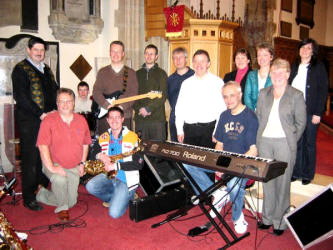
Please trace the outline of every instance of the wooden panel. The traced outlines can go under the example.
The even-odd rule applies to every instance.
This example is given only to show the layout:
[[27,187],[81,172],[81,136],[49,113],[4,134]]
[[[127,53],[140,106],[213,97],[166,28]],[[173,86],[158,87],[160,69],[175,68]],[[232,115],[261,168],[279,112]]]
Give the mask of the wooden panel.
[[232,71],[233,55],[233,48],[232,44],[228,43],[220,43],[219,48],[219,54],[220,56],[218,68],[219,69],[219,73],[218,75],[222,78],[223,78],[225,74],[231,71]]
[[153,7],[165,7],[167,6],[167,2],[164,0],[145,0],[145,6],[150,7],[148,8]]
[[312,29],[314,25],[313,17],[314,15],[314,8],[315,0],[297,0],[297,12],[296,23],[298,24],[303,23],[301,24],[309,25]]
[[281,0],[281,8],[283,11],[292,12],[293,1],[291,0]]
[[303,39],[309,38],[309,28],[302,26],[300,26],[300,32],[299,36],[300,40],[305,40]]
[[217,75],[219,74],[218,69],[218,53],[216,53],[218,50],[218,45],[216,42],[206,41],[198,41],[194,43],[192,43],[191,48],[191,55],[193,55],[198,49],[202,49],[206,50],[209,54],[211,63],[209,71],[214,74]]
[[278,37],[274,39],[275,57],[279,57],[287,60],[291,63],[295,61],[298,55],[298,49],[299,41],[297,40],[290,39],[286,38]]
[[165,21],[165,17],[164,14],[150,13],[151,14],[146,14],[146,17],[147,21],[154,22],[157,20],[160,21]]
[[288,22],[281,21],[280,23],[281,31],[281,36],[290,37],[291,37],[292,33],[292,24]]
[[166,0],[145,0],[145,37],[146,41],[149,37],[158,36],[165,37],[165,21],[164,17],[163,8],[167,7],[167,3]]
[[160,29],[161,25],[165,23],[161,21],[156,21],[154,22],[150,22],[146,24],[149,24],[150,29]]

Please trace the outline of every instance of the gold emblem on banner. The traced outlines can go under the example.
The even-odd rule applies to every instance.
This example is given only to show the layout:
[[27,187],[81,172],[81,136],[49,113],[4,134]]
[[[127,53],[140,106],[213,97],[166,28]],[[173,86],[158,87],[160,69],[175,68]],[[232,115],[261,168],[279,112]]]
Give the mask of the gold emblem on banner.
[[173,25],[171,26],[175,26],[179,25],[180,19],[178,14],[174,12],[172,14],[171,13],[169,17],[170,19],[170,23]]

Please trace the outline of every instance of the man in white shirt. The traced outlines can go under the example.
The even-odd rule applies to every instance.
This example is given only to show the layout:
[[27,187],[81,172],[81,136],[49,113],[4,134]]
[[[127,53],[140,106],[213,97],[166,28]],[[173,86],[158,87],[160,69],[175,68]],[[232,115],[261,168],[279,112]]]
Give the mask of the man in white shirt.
[[77,86],[78,95],[75,100],[75,112],[78,113],[84,113],[91,112],[92,101],[89,97],[89,86],[86,82],[82,81]]
[[[177,136],[179,142],[203,147],[214,148],[216,140],[213,137],[215,126],[222,112],[226,110],[226,106],[221,94],[224,83],[222,79],[208,72],[210,65],[210,60],[208,52],[204,50],[197,50],[193,56],[193,67],[195,74],[184,81],[181,88],[178,98],[175,111],[176,119]],[[185,168],[200,188],[205,192],[206,186],[200,185],[207,182],[209,187],[213,182],[210,174],[214,176],[214,172],[194,166],[183,164]],[[223,202],[223,195],[226,193],[218,189],[213,194],[215,203],[220,200]],[[200,193],[197,188],[193,187],[196,194]],[[219,201],[216,206],[220,205]],[[216,214],[212,214],[214,218]]]
[[193,66],[195,74],[184,81],[181,88],[178,98],[175,111],[177,133],[178,141],[183,143],[212,148],[216,145],[213,141],[213,132],[215,128],[216,121],[218,120],[220,115],[226,108],[225,104],[221,95],[221,90],[224,84],[222,79],[208,72],[210,65],[210,58],[208,52],[204,50],[197,50],[193,56]]

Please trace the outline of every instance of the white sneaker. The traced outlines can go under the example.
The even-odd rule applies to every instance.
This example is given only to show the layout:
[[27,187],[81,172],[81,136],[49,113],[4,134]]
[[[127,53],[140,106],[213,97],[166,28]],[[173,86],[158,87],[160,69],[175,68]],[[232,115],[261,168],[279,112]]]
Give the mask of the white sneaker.
[[234,222],[234,228],[237,234],[244,234],[247,230],[248,223],[246,221],[244,217],[243,212],[240,217],[237,221]]
[[[220,189],[222,188],[218,189],[212,194],[212,195],[214,199],[213,202],[215,208],[219,213],[225,205],[229,202],[230,198],[228,192],[224,189]],[[215,212],[212,209],[210,212],[210,216],[213,218],[217,217],[216,216]]]
[[107,202],[103,202],[102,204],[104,207],[109,208],[110,204]]

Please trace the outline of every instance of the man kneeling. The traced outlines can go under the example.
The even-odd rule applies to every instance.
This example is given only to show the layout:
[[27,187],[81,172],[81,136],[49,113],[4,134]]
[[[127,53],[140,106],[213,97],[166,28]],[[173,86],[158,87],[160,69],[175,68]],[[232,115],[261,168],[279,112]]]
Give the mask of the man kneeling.
[[37,201],[56,207],[55,211],[58,217],[62,221],[69,221],[69,208],[73,207],[77,202],[79,179],[83,174],[83,162],[86,161],[91,140],[90,133],[87,123],[84,117],[78,114],[74,113],[74,104],[75,96],[72,90],[65,88],[60,88],[57,93],[57,105],[58,111],[51,112],[42,121],[38,136],[37,143],[40,153],[43,165],[43,173],[50,179],[51,185],[51,191],[41,186],[39,189],[36,196]]
[[134,195],[139,183],[139,171],[142,167],[143,159],[140,154],[136,154],[123,158],[115,163],[111,161],[110,156],[118,155],[126,152],[130,152],[138,146],[138,136],[132,131],[128,130],[126,126],[123,126],[124,118],[124,113],[122,109],[118,107],[111,107],[108,112],[106,120],[110,127],[107,131],[103,133],[95,143],[92,150],[92,155],[97,159],[103,162],[105,166],[105,170],[108,172],[114,170],[118,171],[115,178],[109,179],[107,175],[103,173],[94,177],[85,185],[88,192],[102,200],[105,205],[109,207],[109,215],[114,218],[119,218],[125,213],[130,200],[133,199]]

